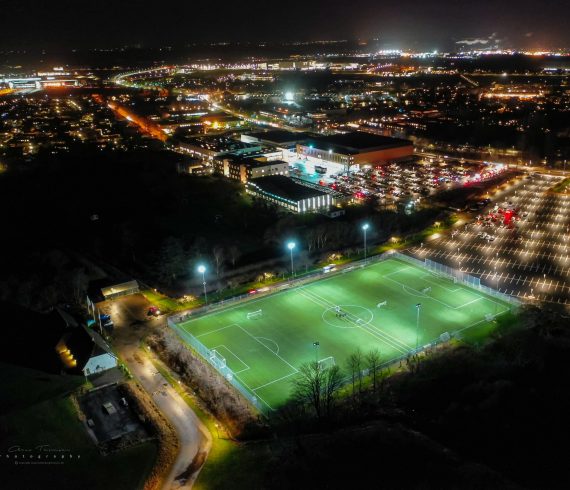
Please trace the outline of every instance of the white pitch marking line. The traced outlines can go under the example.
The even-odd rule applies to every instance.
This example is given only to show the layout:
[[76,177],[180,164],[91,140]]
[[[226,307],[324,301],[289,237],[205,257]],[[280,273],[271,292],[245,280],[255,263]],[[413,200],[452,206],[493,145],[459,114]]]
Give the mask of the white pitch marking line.
[[280,381],[296,374],[298,374],[296,372],[294,373],[290,373],[280,378],[274,380],[270,382],[264,384],[253,389],[252,391],[256,392],[255,391],[270,385]]

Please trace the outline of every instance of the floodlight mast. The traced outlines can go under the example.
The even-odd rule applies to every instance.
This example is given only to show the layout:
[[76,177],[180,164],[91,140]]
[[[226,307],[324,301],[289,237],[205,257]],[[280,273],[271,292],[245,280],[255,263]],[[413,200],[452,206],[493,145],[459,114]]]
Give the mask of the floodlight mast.
[[318,366],[318,354],[320,343],[319,341],[316,341],[312,343],[315,348],[315,360],[317,364],[317,368]]
[[290,251],[291,269],[291,275],[293,278],[294,274],[293,251],[294,247],[295,249],[296,243],[291,241],[292,242],[288,242],[287,246]]
[[370,224],[366,223],[362,225],[362,229],[364,233],[364,260],[366,264],[367,258],[367,230],[369,229],[369,225]]
[[419,329],[420,315],[420,311],[422,306],[421,303],[417,303],[419,304],[416,304],[417,313],[416,328],[416,355],[418,350],[419,344]]
[[206,284],[205,277],[206,267],[203,265],[199,265],[197,269],[200,274],[201,272],[202,276],[202,280],[204,295],[206,305],[208,302],[207,297]]

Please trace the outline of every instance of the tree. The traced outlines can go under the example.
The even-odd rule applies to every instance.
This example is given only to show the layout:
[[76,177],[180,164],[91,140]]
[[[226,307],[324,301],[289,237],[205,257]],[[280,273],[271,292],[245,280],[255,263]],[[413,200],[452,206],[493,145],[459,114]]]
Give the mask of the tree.
[[336,395],[343,382],[343,373],[338,365],[333,366],[324,370],[324,390],[323,399],[325,412],[328,417],[330,417],[332,412]]
[[70,281],[72,289],[73,301],[77,304],[83,304],[88,287],[89,279],[83,268],[75,268],[71,273],[71,279]]
[[377,384],[377,376],[381,368],[381,357],[379,349],[375,348],[370,351],[366,354],[365,360],[372,378],[373,382],[373,391],[376,392]]
[[241,252],[240,250],[236,245],[232,245],[228,250],[231,262],[232,262],[232,266],[234,269],[237,261],[238,261],[241,256]]
[[356,381],[358,378],[359,388],[359,393],[361,392],[362,386],[362,352],[358,347],[357,350],[350,355],[347,362],[351,376],[352,386],[352,390],[353,396],[355,393],[355,387]]
[[320,420],[321,416],[322,374],[322,370],[319,369],[318,362],[314,361],[305,363],[300,366],[298,375],[294,381],[293,398],[303,404],[309,404],[314,409],[316,417]]
[[221,268],[225,260],[225,250],[220,246],[216,246],[215,248],[214,246],[212,253],[216,267],[216,276],[219,277],[220,271]]
[[342,384],[342,373],[339,366],[333,366],[325,369],[320,366],[318,362],[314,361],[305,363],[300,366],[298,376],[294,379],[293,397],[296,401],[302,404],[311,406],[315,413],[317,419],[331,415],[335,397],[338,390]]
[[170,285],[173,283],[179,273],[184,270],[185,256],[181,242],[177,239],[173,237],[169,237],[164,240],[159,253],[158,274],[159,279]]

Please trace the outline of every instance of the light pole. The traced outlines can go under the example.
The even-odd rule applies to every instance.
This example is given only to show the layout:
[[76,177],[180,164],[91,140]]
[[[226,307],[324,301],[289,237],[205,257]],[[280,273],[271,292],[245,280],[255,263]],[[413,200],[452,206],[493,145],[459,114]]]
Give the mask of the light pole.
[[369,225],[370,224],[366,223],[362,225],[362,229],[364,233],[364,260],[366,264],[367,258],[367,230],[369,229]]
[[287,246],[290,251],[291,269],[291,275],[294,276],[294,271],[293,252],[294,247],[295,249],[296,243],[294,242],[289,242],[287,245]]
[[318,354],[320,343],[319,341],[316,341],[312,343],[315,348],[315,360],[317,364],[317,368],[318,366]]
[[417,303],[419,304],[416,304],[417,313],[416,326],[416,353],[415,351],[416,355],[418,350],[419,344],[419,325],[420,317],[421,303]]
[[[497,274],[497,270],[495,267],[495,277],[496,281],[497,281],[495,285],[495,289],[498,290],[499,288],[499,277]],[[497,302],[495,301],[492,302],[495,303],[495,316],[497,316]]]
[[206,267],[203,265],[199,265],[197,269],[200,274],[201,272],[202,276],[202,281],[204,293],[205,301],[206,305],[208,301],[207,299],[206,284],[205,277]]

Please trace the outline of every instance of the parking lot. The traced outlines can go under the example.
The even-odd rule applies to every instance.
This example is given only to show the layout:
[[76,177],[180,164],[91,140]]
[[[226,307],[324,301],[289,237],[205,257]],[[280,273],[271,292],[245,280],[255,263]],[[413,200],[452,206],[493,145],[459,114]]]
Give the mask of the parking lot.
[[481,208],[472,221],[448,234],[408,250],[415,256],[422,259],[428,258],[481,278],[481,283],[516,297],[562,304],[570,304],[570,267],[569,250],[570,223],[569,196],[549,191],[561,178],[540,174],[534,174],[518,181],[503,192],[490,196],[491,203]]
[[456,161],[450,161],[444,160],[433,162],[422,159],[415,158],[413,162],[397,163],[375,167],[367,167],[346,175],[324,175],[313,172],[311,165],[305,165],[302,161],[292,164],[291,175],[316,186],[327,187],[342,196],[356,202],[372,199],[385,207],[404,203],[412,208],[420,204],[423,199],[444,190],[475,184],[494,178],[508,169],[503,164],[489,165],[462,164]]

